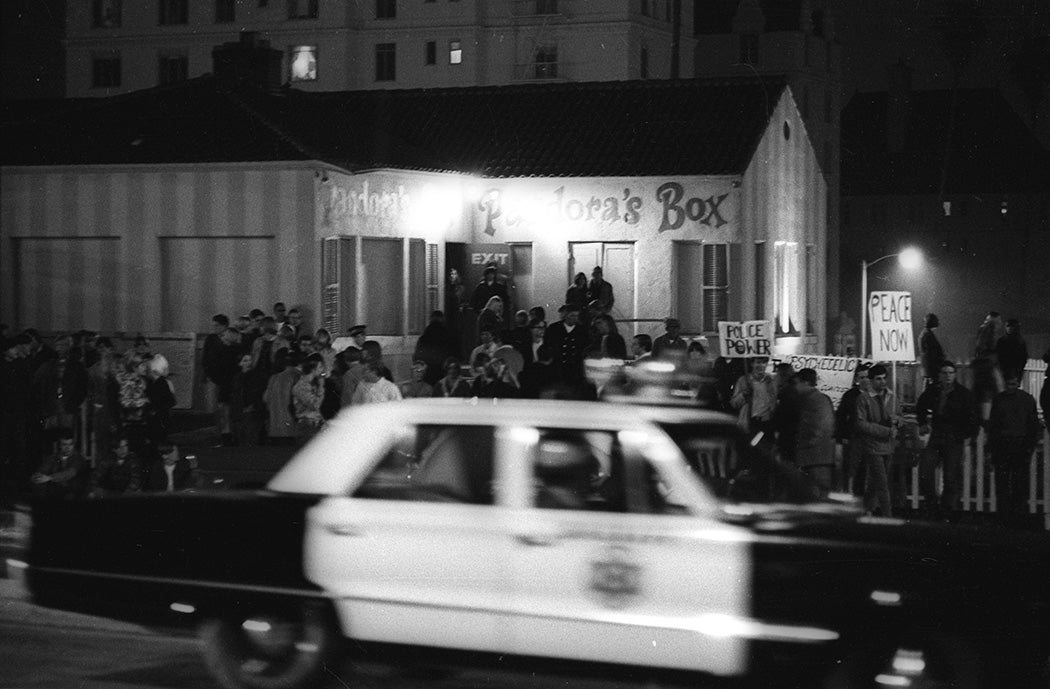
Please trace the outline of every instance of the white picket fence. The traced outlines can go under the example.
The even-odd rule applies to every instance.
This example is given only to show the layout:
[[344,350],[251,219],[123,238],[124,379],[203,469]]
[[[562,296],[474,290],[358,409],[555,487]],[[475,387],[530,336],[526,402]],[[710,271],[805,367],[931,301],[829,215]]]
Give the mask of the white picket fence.
[[[967,444],[964,448],[964,468],[961,501],[963,510],[969,512],[997,512],[995,477],[989,461],[985,433],[982,429],[975,445]],[[1042,439],[1029,460],[1028,511],[1031,515],[1042,513],[1044,529],[1050,530],[1050,432],[1044,430]],[[922,505],[919,466],[911,467],[906,499],[912,509],[917,509]],[[943,488],[943,471],[938,467],[936,477],[939,490]]]

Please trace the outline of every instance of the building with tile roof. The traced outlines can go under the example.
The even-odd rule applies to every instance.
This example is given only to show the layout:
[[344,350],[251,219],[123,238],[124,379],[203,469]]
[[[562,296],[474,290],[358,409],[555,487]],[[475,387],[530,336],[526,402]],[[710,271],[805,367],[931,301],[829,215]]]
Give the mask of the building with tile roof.
[[792,96],[782,78],[576,83],[473,88],[325,93],[256,89],[210,77],[107,99],[69,102],[53,112],[37,108],[4,112],[3,221],[3,309],[6,321],[51,330],[85,327],[101,330],[196,331],[217,311],[233,314],[280,300],[304,308],[311,321],[340,333],[354,323],[368,322],[370,334],[407,357],[432,308],[460,313],[446,279],[454,267],[471,289],[486,264],[494,262],[509,281],[514,308],[542,305],[553,318],[574,273],[602,266],[615,291],[613,314],[627,332],[660,332],[661,319],[675,315],[686,333],[716,335],[719,321],[772,320],[781,345],[791,351],[824,352],[826,185]]

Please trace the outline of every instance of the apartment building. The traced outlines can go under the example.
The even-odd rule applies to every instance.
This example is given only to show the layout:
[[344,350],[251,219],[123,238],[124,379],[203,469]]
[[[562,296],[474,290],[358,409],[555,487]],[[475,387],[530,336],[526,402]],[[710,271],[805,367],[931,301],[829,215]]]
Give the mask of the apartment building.
[[106,96],[177,82],[213,71],[212,49],[251,31],[282,53],[281,81],[304,91],[328,91],[498,85],[527,82],[606,81],[693,76],[693,3],[681,0],[152,0],[69,0],[66,10],[66,95],[73,98]]

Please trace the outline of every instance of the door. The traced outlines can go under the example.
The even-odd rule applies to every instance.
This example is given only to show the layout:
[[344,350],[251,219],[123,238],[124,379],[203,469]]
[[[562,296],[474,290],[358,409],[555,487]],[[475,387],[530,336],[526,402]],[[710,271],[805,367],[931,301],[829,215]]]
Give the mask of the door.
[[506,565],[510,551],[506,517],[496,503],[493,475],[494,430],[485,426],[421,425],[404,428],[383,458],[352,495],[325,499],[310,512],[305,556],[309,578],[336,596],[337,609],[347,635],[356,639],[505,652],[506,624],[499,624],[509,598]]
[[[602,268],[604,279],[613,286],[615,303],[610,315],[618,322],[629,321],[635,318],[635,270],[632,243],[583,242],[570,244],[570,268],[566,285],[570,285],[575,274],[582,271],[590,278],[594,267],[598,266]],[[633,326],[625,326],[620,334],[633,333]]]
[[746,667],[747,642],[727,631],[726,620],[747,616],[749,573],[747,547],[734,529],[671,502],[671,494],[659,487],[676,485],[632,443],[630,432],[538,427],[531,435],[535,439],[522,451],[532,468],[535,491],[516,526],[513,557],[515,596],[513,643],[520,653],[701,671],[730,676]]

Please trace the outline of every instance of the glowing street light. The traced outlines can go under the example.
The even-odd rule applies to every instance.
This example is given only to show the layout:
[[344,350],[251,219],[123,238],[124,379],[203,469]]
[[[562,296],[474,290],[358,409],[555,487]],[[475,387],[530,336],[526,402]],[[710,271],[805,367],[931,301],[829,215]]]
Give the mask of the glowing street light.
[[861,270],[862,274],[861,287],[861,337],[859,345],[859,356],[865,356],[867,347],[867,332],[868,268],[886,259],[896,257],[900,266],[909,271],[919,268],[923,263],[923,254],[920,249],[913,247],[907,247],[899,252],[883,256],[870,262],[861,259]]

